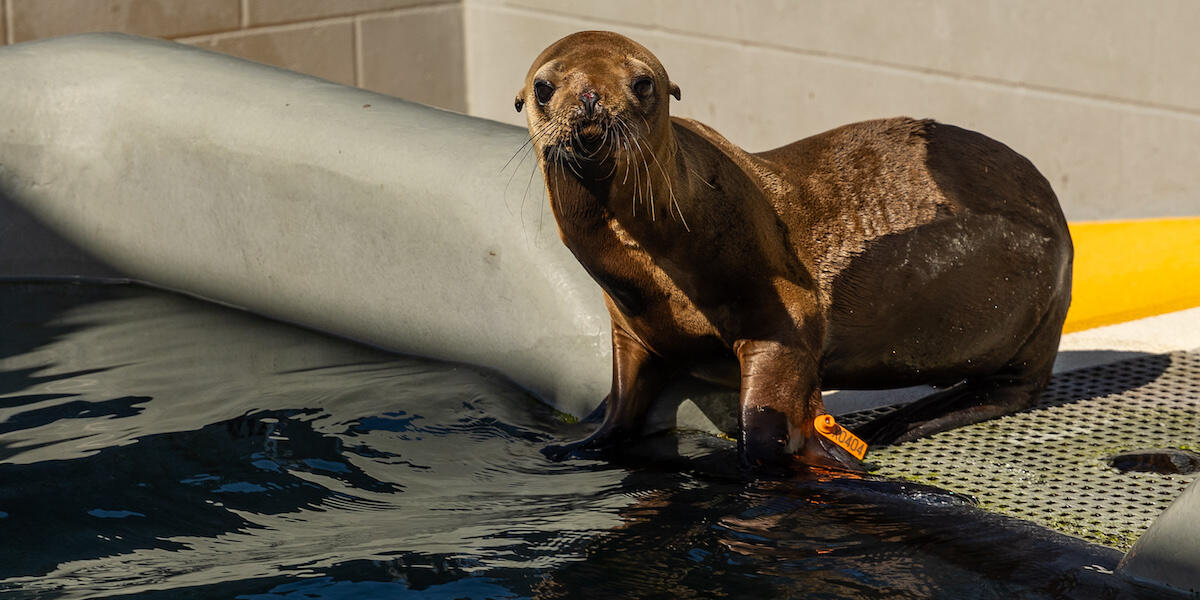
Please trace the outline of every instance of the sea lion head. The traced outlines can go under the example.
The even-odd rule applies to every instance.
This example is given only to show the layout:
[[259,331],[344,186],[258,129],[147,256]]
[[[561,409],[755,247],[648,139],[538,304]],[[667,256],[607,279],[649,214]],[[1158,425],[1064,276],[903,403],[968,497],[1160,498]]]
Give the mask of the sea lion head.
[[652,151],[644,147],[647,141],[662,138],[661,132],[669,127],[668,95],[680,99],[680,90],[669,78],[660,61],[645,47],[619,34],[603,31],[583,31],[566,36],[549,46],[535,59],[515,100],[515,108],[519,111],[526,107],[531,138],[542,159],[568,160],[576,164],[628,160],[635,154]]

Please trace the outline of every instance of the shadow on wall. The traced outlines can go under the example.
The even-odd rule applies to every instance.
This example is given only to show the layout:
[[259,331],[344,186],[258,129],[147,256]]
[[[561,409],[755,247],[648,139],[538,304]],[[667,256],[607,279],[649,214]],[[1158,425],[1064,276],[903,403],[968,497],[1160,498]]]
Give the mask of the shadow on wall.
[[15,200],[10,192],[0,186],[0,279],[94,278],[109,279],[122,279],[123,275],[116,269],[81,248],[49,227]]

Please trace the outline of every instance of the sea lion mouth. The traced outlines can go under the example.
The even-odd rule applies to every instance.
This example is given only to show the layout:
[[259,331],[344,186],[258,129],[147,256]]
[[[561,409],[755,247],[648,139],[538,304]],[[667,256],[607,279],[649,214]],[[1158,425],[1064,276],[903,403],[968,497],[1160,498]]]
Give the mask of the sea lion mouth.
[[589,126],[580,131],[576,137],[578,149],[582,155],[583,158],[591,160],[600,156],[605,144],[606,138],[603,130],[595,126]]
[[589,140],[598,141],[603,138],[606,130],[600,124],[592,122],[593,123],[588,123],[578,128],[578,135],[581,139],[586,141]]
[[614,148],[610,147],[615,140],[613,133],[605,124],[592,121],[587,121],[568,128],[557,143],[549,144],[547,149],[548,155],[557,155],[577,163],[602,163],[612,158]]
[[552,133],[544,134],[543,155],[547,164],[556,165],[583,179],[594,180],[604,180],[619,174],[625,180],[633,179],[640,180],[641,174],[635,175],[631,161],[645,152],[640,130],[619,115],[607,114],[585,119],[582,115],[575,115],[547,125],[553,128]]

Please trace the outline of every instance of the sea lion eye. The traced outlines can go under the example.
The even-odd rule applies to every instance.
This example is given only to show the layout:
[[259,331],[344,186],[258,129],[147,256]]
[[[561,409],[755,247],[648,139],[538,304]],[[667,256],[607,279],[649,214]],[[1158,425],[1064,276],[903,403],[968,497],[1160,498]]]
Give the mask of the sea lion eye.
[[653,92],[653,80],[649,77],[639,77],[633,81],[632,88],[636,95],[642,98],[648,97]]
[[539,104],[545,105],[552,97],[555,91],[554,86],[546,81],[540,80],[535,83],[535,95]]

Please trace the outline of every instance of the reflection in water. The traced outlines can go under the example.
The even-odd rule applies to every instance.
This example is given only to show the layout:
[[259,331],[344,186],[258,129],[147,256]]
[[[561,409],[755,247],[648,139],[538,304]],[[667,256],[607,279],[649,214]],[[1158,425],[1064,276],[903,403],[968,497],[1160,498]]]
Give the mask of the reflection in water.
[[1120,557],[1111,551],[987,515],[947,494],[880,481],[746,481],[728,467],[735,462],[728,443],[705,436],[664,437],[638,446],[613,463],[585,460],[550,463],[538,451],[547,442],[578,437],[581,432],[501,377],[471,368],[396,356],[178,296],[127,286],[0,284],[0,595],[19,597],[463,598],[688,597],[1122,597],[1141,593],[1108,573]]

